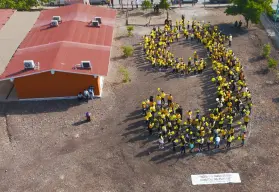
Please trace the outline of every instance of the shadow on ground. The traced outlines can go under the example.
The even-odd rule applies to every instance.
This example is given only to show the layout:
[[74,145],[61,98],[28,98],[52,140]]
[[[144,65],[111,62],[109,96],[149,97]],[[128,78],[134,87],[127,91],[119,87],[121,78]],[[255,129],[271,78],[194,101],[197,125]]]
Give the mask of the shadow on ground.
[[22,101],[6,102],[0,103],[0,116],[11,115],[31,114],[42,113],[61,112],[66,111],[70,108],[84,104],[87,102],[82,102],[75,99],[71,99],[73,100],[59,100],[39,101]]

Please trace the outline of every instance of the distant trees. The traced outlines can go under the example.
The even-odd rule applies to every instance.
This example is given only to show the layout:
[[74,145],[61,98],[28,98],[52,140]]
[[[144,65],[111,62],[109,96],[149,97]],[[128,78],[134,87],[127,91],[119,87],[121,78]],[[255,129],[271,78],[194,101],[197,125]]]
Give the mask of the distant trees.
[[142,2],[141,6],[142,10],[147,10],[152,8],[152,4],[149,0],[146,0],[142,1]]
[[48,0],[39,0],[41,1],[35,0],[0,0],[0,8],[7,8],[21,10],[29,10],[33,7],[35,7],[39,5],[41,4],[39,3],[46,3],[50,1]]
[[167,21],[169,18],[168,10],[170,9],[170,2],[169,4],[168,0],[160,0],[159,7],[159,8],[167,11]]
[[259,23],[261,14],[264,12],[270,12],[271,8],[272,0],[231,0],[232,5],[228,7],[225,11],[226,14],[231,15],[243,15],[243,16],[245,19],[247,27],[249,26],[249,22],[255,23]]

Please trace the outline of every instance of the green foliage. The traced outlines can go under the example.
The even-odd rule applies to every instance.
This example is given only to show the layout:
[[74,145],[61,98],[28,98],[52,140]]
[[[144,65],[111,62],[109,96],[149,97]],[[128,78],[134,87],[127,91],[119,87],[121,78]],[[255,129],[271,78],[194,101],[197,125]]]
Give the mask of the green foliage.
[[132,46],[124,46],[120,47],[122,48],[124,56],[127,57],[132,56],[134,51],[134,50]]
[[272,10],[271,3],[272,5],[272,0],[231,0],[232,5],[228,7],[225,11],[226,14],[231,15],[243,15],[245,19],[248,28],[249,22],[250,21],[253,23],[259,23],[261,14],[264,12],[269,12]]
[[263,56],[264,58],[268,58],[271,52],[271,47],[269,43],[267,45],[266,43],[263,47]]
[[8,8],[20,10],[29,10],[33,7],[37,7],[40,3],[46,3],[49,1],[47,0],[39,0],[41,1],[33,0],[0,0],[0,8]]
[[142,0],[141,9],[144,10],[151,9],[152,7],[152,3],[148,0],[144,0],[143,2]]
[[268,61],[268,68],[273,69],[275,69],[277,67],[278,63],[278,61],[272,58],[269,58]]
[[170,6],[169,2],[166,0],[160,0],[159,7],[160,9],[169,10]]
[[122,75],[123,76],[123,80],[121,80],[125,83],[130,82],[131,81],[129,73],[127,69],[128,68],[126,68],[123,66],[122,65],[119,69],[119,71]]
[[126,27],[128,34],[128,36],[132,36],[133,35],[132,32],[134,30],[134,26],[133,26],[130,25]]

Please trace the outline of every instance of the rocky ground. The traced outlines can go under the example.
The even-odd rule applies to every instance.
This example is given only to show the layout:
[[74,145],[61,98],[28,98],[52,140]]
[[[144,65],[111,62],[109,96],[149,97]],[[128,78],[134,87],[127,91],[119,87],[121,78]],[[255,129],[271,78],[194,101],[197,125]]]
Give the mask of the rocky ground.
[[[248,141],[246,147],[240,148],[236,145],[229,151],[222,150],[218,153],[209,153],[180,156],[168,150],[159,151],[155,137],[148,137],[148,133],[144,128],[140,111],[140,104],[142,100],[155,93],[158,87],[174,95],[174,99],[186,110],[199,108],[203,110],[210,108],[212,95],[207,89],[210,71],[195,77],[181,78],[169,76],[162,72],[153,72],[144,59],[139,44],[142,35],[149,33],[150,28],[144,27],[148,20],[149,13],[135,11],[130,14],[129,24],[135,24],[135,33],[133,37],[127,37],[125,23],[125,14],[119,13],[116,24],[115,37],[109,74],[104,85],[105,89],[103,97],[88,103],[79,103],[75,101],[58,101],[5,103],[1,104],[0,155],[0,191],[58,191],[72,192],[83,191],[122,191],[191,191],[279,191],[278,176],[279,166],[277,161],[279,157],[278,123],[278,102],[279,89],[273,73],[267,71],[267,62],[259,58],[263,44],[269,42],[266,32],[258,26],[252,26],[247,30],[237,31],[231,27],[233,22],[242,18],[237,17],[225,16],[222,9],[187,8],[170,10],[170,17],[174,20],[184,14],[187,20],[195,18],[199,20],[209,21],[214,24],[218,24],[225,33],[232,33],[234,37],[232,48],[244,66],[246,76],[253,98],[254,106],[252,114],[252,123]],[[240,173],[242,184],[202,186],[192,186],[191,181],[191,174],[220,173],[236,172]],[[172,46],[173,52],[179,56],[187,57],[198,49],[203,56],[203,51],[200,47],[180,41]],[[132,45],[135,49],[135,55],[127,60],[122,57],[121,45]],[[120,66],[127,67],[132,81],[124,85],[119,69]],[[85,111],[90,111],[93,115],[93,120],[90,124],[82,122]],[[150,25],[157,25],[163,22],[165,15],[153,16]],[[271,55],[277,57],[275,49]]]

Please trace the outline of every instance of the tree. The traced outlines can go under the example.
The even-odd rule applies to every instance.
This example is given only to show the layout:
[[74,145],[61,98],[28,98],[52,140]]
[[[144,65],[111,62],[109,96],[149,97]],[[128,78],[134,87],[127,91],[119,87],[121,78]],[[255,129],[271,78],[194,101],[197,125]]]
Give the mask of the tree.
[[141,5],[142,10],[147,10],[152,8],[152,3],[148,0],[144,0]]
[[228,7],[225,11],[226,14],[229,15],[243,15],[244,19],[245,18],[247,28],[249,25],[249,21],[251,21],[253,23],[259,23],[261,14],[265,12],[269,12],[271,8],[272,0],[231,0],[232,5]]
[[0,8],[8,8],[20,10],[29,10],[33,7],[37,7],[41,3],[46,3],[50,0],[39,0],[41,1],[35,0],[1,0],[0,3]]
[[170,5],[168,1],[166,0],[160,0],[159,7],[159,8],[163,9],[167,11],[167,19],[168,21],[169,17],[168,11],[170,7]]

